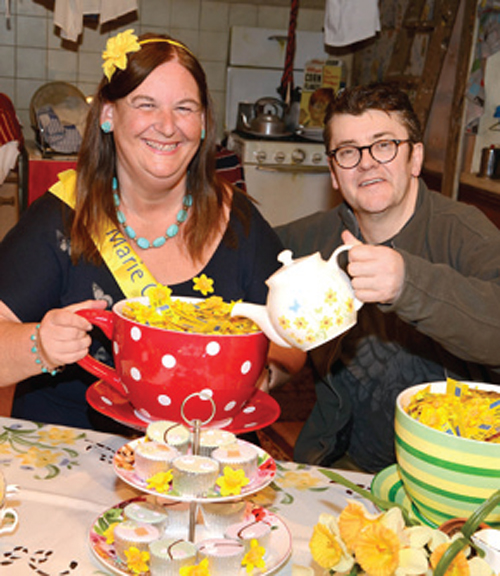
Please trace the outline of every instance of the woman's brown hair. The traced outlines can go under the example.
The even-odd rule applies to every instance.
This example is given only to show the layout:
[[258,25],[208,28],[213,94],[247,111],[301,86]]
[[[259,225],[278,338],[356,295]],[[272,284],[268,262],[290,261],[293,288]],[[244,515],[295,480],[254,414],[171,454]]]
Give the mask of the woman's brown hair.
[[[127,53],[127,66],[125,70],[116,69],[110,81],[105,77],[101,80],[91,105],[77,163],[77,192],[75,213],[71,229],[71,250],[73,263],[82,257],[93,262],[100,262],[100,257],[92,238],[101,236],[106,221],[111,221],[115,226],[119,226],[113,199],[112,182],[115,172],[116,155],[113,134],[103,132],[100,127],[100,118],[103,104],[121,99],[137,88],[154,69],[164,63],[175,59],[191,73],[198,86],[202,109],[205,117],[205,136],[188,169],[187,187],[193,198],[193,203],[183,230],[189,254],[195,260],[200,260],[205,245],[220,229],[218,225],[222,226],[222,206],[231,202],[229,188],[221,180],[215,170],[216,137],[213,105],[210,98],[205,74],[200,64],[190,51],[175,40],[175,44],[163,41],[144,43],[139,51]],[[171,39],[167,35],[144,34],[139,40],[158,38]]]

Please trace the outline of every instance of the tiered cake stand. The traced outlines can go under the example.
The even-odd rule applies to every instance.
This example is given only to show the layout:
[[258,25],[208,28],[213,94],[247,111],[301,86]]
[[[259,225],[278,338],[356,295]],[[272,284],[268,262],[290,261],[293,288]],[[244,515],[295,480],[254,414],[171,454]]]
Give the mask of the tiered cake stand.
[[[96,520],[90,530],[89,539],[91,550],[102,564],[111,571],[122,576],[135,576],[133,572],[117,557],[113,543],[108,543],[104,532],[112,523],[124,520],[123,510],[129,503],[145,501],[164,507],[168,511],[168,507],[176,503],[189,503],[188,522],[182,527],[168,525],[163,537],[168,538],[173,537],[182,538],[196,543],[204,539],[221,536],[211,533],[210,527],[204,525],[203,519],[198,510],[198,505],[208,502],[229,502],[243,499],[262,490],[271,483],[276,473],[276,463],[270,455],[259,447],[254,446],[258,453],[258,472],[248,485],[242,487],[240,495],[222,497],[216,488],[206,495],[197,497],[176,494],[172,490],[162,493],[148,487],[146,482],[135,473],[133,465],[124,459],[123,454],[133,454],[135,447],[145,439],[140,438],[126,444],[115,453],[113,464],[115,473],[126,483],[142,492],[141,496],[118,504],[102,513]],[[291,553],[292,545],[291,535],[285,523],[275,514],[264,508],[250,504],[247,508],[248,519],[261,520],[267,522],[271,527],[270,539],[266,549],[265,559],[266,567],[263,571],[255,569],[254,576],[274,573],[287,561]],[[190,451],[197,455],[200,430],[209,424],[209,420],[202,422],[195,420],[186,423],[193,429],[193,440]],[[254,430],[269,425],[265,422],[259,425],[256,423],[249,429]],[[238,576],[247,575],[246,569],[242,567]]]

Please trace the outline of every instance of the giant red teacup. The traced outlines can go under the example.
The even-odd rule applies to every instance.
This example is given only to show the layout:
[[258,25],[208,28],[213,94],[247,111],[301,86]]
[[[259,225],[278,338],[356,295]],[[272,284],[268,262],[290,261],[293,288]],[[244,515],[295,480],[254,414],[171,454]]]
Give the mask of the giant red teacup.
[[[115,368],[110,367],[88,355],[78,363],[88,371],[108,383],[127,399],[139,414],[146,419],[166,419],[175,421],[210,420],[211,425],[223,425],[240,413],[243,407],[256,391],[255,385],[265,365],[269,342],[262,332],[220,335],[181,332],[148,326],[129,319],[122,315],[121,311],[127,300],[122,300],[114,305],[112,311],[84,310],[78,312],[101,329],[112,342]],[[148,304],[148,298],[132,299]],[[197,301],[193,298],[183,300]]]

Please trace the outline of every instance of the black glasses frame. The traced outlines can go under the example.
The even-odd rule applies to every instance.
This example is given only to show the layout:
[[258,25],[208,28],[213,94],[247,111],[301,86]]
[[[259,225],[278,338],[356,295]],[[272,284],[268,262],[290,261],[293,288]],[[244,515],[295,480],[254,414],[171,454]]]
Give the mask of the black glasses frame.
[[[413,144],[411,139],[382,139],[376,141],[369,145],[362,146],[348,145],[344,145],[325,153],[329,158],[333,158],[339,167],[345,169],[352,169],[358,166],[362,159],[362,154],[365,149],[369,151],[371,157],[380,164],[386,164],[394,160],[398,153],[400,144],[407,143]],[[383,142],[393,142],[396,146],[394,154],[391,158],[382,161],[376,158],[373,153],[372,148]],[[355,148],[359,153],[359,157],[357,161],[354,165],[347,167],[339,163],[337,156],[338,151],[345,148]]]

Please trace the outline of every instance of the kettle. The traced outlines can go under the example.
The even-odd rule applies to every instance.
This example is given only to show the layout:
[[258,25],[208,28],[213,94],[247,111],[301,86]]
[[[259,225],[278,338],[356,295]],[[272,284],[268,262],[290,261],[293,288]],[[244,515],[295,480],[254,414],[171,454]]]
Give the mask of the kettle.
[[296,347],[306,352],[338,336],[356,324],[358,311],[363,304],[354,295],[349,277],[338,265],[338,255],[352,248],[350,245],[340,245],[326,262],[318,252],[308,256],[292,260],[293,253],[289,250],[282,251],[277,258],[284,266],[266,280],[269,290],[266,306],[243,302],[238,302],[233,306],[231,315],[248,317],[256,323],[270,340],[283,347]]
[[258,100],[254,105],[253,114],[253,118],[249,119],[247,115],[243,112],[240,113],[240,119],[244,130],[254,134],[266,137],[273,136],[286,136],[288,134],[284,117],[285,111],[285,104],[280,100],[275,98],[267,97]]

